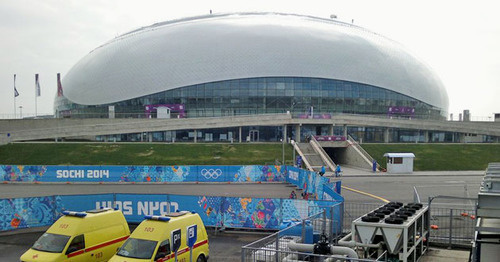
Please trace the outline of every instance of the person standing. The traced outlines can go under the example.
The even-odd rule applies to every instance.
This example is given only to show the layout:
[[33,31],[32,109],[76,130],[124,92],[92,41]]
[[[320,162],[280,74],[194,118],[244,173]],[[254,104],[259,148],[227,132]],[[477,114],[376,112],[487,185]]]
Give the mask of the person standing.
[[325,174],[326,170],[325,171],[325,166],[322,166],[320,172],[319,171],[320,176],[323,176]]
[[342,171],[341,172],[341,168],[340,165],[337,165],[335,171],[335,177],[339,177]]

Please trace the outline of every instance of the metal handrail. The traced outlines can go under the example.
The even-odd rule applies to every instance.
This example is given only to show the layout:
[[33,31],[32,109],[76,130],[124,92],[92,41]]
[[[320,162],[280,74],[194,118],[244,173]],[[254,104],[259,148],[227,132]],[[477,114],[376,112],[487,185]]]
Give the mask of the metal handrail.
[[306,168],[310,171],[314,171],[314,170],[309,162],[306,158],[304,154],[300,149],[295,141],[292,141],[291,144],[292,144],[294,148],[302,158],[303,161],[306,166]]
[[[366,159],[369,163],[370,165],[373,163],[374,159],[369,153],[365,151],[355,139],[350,135],[348,135],[348,139],[347,139],[355,148],[359,150],[359,151]],[[381,170],[382,169],[379,163],[377,161],[377,170]]]
[[326,152],[321,146],[314,136],[311,136],[310,142],[309,142],[313,148],[320,156],[324,163],[326,163],[329,167],[332,172],[335,171],[336,164],[333,161],[327,154]]

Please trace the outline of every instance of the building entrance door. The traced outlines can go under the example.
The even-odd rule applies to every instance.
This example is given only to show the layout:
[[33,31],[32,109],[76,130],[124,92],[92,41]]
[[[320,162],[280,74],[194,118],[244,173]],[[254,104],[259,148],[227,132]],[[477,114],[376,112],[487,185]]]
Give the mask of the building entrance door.
[[259,131],[257,130],[250,130],[249,133],[249,142],[258,142],[259,140]]

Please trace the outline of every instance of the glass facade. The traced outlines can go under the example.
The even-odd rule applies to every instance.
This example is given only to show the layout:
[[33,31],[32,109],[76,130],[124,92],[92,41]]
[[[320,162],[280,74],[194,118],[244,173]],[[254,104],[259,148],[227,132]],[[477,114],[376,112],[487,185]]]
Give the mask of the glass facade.
[[56,98],[55,110],[58,117],[87,118],[108,118],[108,106],[114,106],[114,113],[116,118],[138,118],[151,117],[151,113],[146,114],[146,106],[151,105],[174,104],[185,106],[185,117],[216,117],[223,116],[290,112],[296,117],[302,115],[309,114],[312,108],[315,114],[329,114],[342,113],[380,115],[399,117],[444,120],[447,114],[446,109],[437,108],[408,96],[386,89],[369,85],[339,80],[301,77],[261,77],[221,81],[183,87],[137,98],[106,105],[81,105],[73,103],[64,98]]

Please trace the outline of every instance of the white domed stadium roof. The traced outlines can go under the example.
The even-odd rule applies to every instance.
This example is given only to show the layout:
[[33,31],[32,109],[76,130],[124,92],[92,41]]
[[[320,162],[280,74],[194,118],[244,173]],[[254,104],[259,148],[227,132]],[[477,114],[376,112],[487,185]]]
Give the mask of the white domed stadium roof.
[[306,16],[271,13],[238,13],[195,17],[160,23],[138,29],[118,37],[92,51],[77,63],[63,78],[64,96],[77,104],[92,105],[112,103],[186,86],[224,80],[259,77],[306,77],[334,79],[356,82],[384,88],[409,96],[444,110],[448,110],[448,97],[442,82],[430,68],[406,51],[397,43],[360,27],[331,20]]

